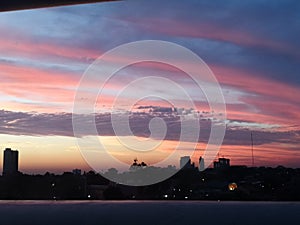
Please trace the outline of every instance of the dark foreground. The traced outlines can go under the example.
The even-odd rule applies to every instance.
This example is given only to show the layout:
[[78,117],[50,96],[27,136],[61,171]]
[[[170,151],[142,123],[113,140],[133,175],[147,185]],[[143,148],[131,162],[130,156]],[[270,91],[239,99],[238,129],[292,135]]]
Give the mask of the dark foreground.
[[[149,167],[141,168],[122,173],[113,168],[103,174],[96,173],[92,171],[83,174],[71,172],[66,172],[61,175],[46,173],[43,175],[29,175],[20,173],[0,176],[0,199],[5,200],[117,200],[191,200],[214,201],[220,200],[235,201],[300,201],[300,168],[296,169],[279,166],[275,168],[263,167],[229,166],[225,168],[209,168],[200,173],[196,167],[190,166],[179,171],[172,167],[163,168]],[[143,182],[150,182],[151,178],[160,176],[167,173],[175,174],[162,182],[144,186],[134,186]],[[131,186],[123,185],[130,181],[133,182]],[[122,182],[115,183],[110,180],[117,180]]]
[[99,224],[107,225],[114,224],[141,224],[145,225],[166,224],[180,225],[187,224],[220,224],[227,225],[241,224],[245,225],[250,224],[281,224],[299,224],[300,218],[300,202],[222,202],[184,201],[0,201],[0,224],[14,225],[15,224],[29,225],[40,224],[70,224],[74,225]]

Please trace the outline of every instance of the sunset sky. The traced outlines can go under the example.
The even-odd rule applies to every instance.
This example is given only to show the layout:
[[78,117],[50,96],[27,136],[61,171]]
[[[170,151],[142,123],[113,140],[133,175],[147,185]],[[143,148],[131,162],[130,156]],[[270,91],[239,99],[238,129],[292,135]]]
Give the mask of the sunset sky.
[[[79,168],[83,170],[91,169],[82,156],[73,133],[72,116],[74,97],[83,73],[94,60],[110,49],[129,42],[143,40],[160,40],[172,42],[186,47],[203,59],[215,75],[221,86],[226,104],[227,115],[225,139],[218,155],[231,158],[231,164],[251,166],[251,132],[253,133],[254,145],[255,166],[275,166],[300,167],[300,22],[300,4],[296,1],[191,1],[125,1],[60,7],[0,13],[0,146],[1,150],[7,147],[20,150],[20,171],[27,173],[61,172]],[[133,160],[133,154],[128,155],[117,140],[111,128],[109,112],[118,91],[133,80],[143,76],[155,76],[170,77],[181,85],[195,101],[195,109],[183,109],[187,116],[197,110],[200,114],[201,131],[197,148],[192,158],[195,162],[202,153],[209,134],[209,121],[211,112],[201,93],[181,70],[156,63],[142,63],[141,65],[131,66],[117,73],[115,78],[108,82],[100,99],[97,100],[95,110],[98,114],[96,120],[100,138],[108,147],[113,156],[128,164]],[[138,102],[132,110],[131,125],[135,135],[139,137],[147,137],[149,120],[155,110],[174,126],[167,134],[163,144],[143,158],[142,152],[135,156],[149,164],[154,164],[170,154],[178,143],[178,122],[173,112],[167,111],[168,103],[154,99],[146,99]],[[125,102],[134,99],[149,86],[160,85],[154,83],[137,87],[132,95],[124,96]],[[97,93],[99,86],[91,82],[89,91]],[[190,155],[190,143],[186,142],[183,151]],[[167,90],[173,98],[181,98],[172,90]],[[110,168],[110,163],[102,160],[103,168]],[[178,167],[179,159],[171,163]],[[96,150],[98,146],[90,146],[91,150]],[[184,108],[184,103],[177,108]],[[0,159],[2,169],[2,153]]]

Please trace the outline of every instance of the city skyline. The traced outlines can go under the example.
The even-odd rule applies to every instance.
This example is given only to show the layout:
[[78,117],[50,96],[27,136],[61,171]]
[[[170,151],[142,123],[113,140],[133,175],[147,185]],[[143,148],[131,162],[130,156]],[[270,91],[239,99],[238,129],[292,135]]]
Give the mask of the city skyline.
[[[251,132],[253,136],[254,162],[256,166],[273,166],[300,167],[300,93],[298,72],[300,68],[300,47],[298,39],[300,32],[298,24],[300,5],[295,1],[272,4],[261,1],[242,2],[176,1],[170,3],[158,1],[145,2],[125,1],[10,12],[0,13],[0,105],[0,150],[8,147],[19,150],[20,154],[19,170],[28,173],[58,172],[69,171],[76,168],[88,171],[92,169],[81,155],[72,127],[72,110],[74,98],[82,74],[95,59],[105,52],[126,42],[152,39],[173,42],[191,50],[200,56],[214,73],[223,91],[227,110],[226,133],[219,155],[231,159],[231,164],[252,166]],[[210,130],[210,121],[213,117],[205,98],[187,78],[185,73],[170,66],[150,62],[130,67],[118,72],[105,86],[102,98],[97,99],[95,110],[97,114],[96,121],[101,141],[107,145],[111,155],[129,166],[135,157],[142,159],[150,165],[161,161],[170,155],[178,143],[180,126],[177,115],[183,115],[188,118],[197,114],[200,119],[201,132],[194,154],[190,153],[193,145],[187,141],[182,144],[182,155],[192,155],[193,161],[197,163],[205,148]],[[163,144],[158,147],[155,152],[144,157],[142,153],[127,154],[112,131],[110,114],[114,98],[125,84],[143,75],[170,77],[185,88],[194,100],[195,108],[189,109],[175,90],[169,90],[169,95],[180,103],[174,107],[165,101],[160,101],[154,98],[142,99],[131,109],[131,125],[135,135],[142,139],[149,135],[148,123],[153,116],[158,115],[168,122],[166,127],[171,127]],[[150,86],[158,86],[156,82],[149,84],[144,84],[124,96],[123,102],[128,103]],[[91,82],[89,92],[98,93],[99,87]],[[109,168],[109,162],[103,161],[103,167]],[[90,151],[95,151],[97,146],[89,146]],[[179,160],[173,162],[178,168]],[[191,71],[196,65],[190,65]],[[87,132],[84,139],[91,134]],[[0,162],[4,160],[1,153]]]
[[[201,156],[197,159],[192,159],[192,156],[188,156],[182,155],[178,160],[177,166],[175,165],[167,165],[166,167],[162,167],[162,169],[169,167],[178,171],[182,170],[186,170],[194,169],[199,170],[199,172],[203,171],[206,169],[212,169],[212,168],[216,169],[229,168],[230,166],[237,167],[241,167],[245,168],[249,166],[249,168],[263,168],[267,167],[263,165],[257,166],[253,165],[255,164],[249,165],[235,164],[233,165],[230,164],[230,158],[227,158],[218,154],[214,161],[206,167],[204,158]],[[10,148],[5,148],[3,151],[3,159],[2,164],[3,168],[2,171],[2,175],[15,175],[19,173],[23,174],[23,171],[19,170],[19,150],[13,150]],[[137,158],[133,158],[133,164],[129,165],[129,167],[120,171],[116,170],[116,168],[112,167],[107,167],[100,171],[95,171],[93,172],[107,173],[112,169],[118,172],[124,172],[133,171],[140,167],[151,167],[155,168],[156,167],[143,161],[140,162]],[[78,167],[74,168],[60,172],[66,173],[71,172],[75,174],[81,174],[82,168]],[[93,171],[93,168],[87,168],[91,170],[83,170],[84,174],[85,173]],[[284,168],[286,167],[281,165],[277,165],[272,168],[280,167]],[[132,169],[134,165],[137,166],[135,169]],[[52,172],[54,171],[46,171],[45,173]],[[294,169],[299,169],[298,167]],[[35,174],[40,174],[39,172]]]
[[[3,164],[2,175],[10,176],[12,175],[14,176],[18,174],[23,172],[19,170],[19,151],[17,150],[13,150],[10,148],[5,148],[3,151]],[[205,162],[201,155],[199,159],[198,158],[199,165],[197,166],[195,162],[191,160],[191,156],[181,156],[179,159],[179,166],[178,171],[184,169],[196,169],[200,171],[200,172],[204,170],[205,170]],[[230,167],[230,159],[227,159],[223,157],[221,158],[218,157],[218,161],[215,160],[212,164],[213,164],[213,168],[226,168]],[[134,171],[138,169],[139,168],[145,168],[149,166],[152,167],[152,165],[149,165],[143,161],[142,160],[140,164],[139,161],[136,157],[130,166],[127,171]],[[79,168],[74,168],[73,170],[72,168],[72,173],[81,175],[81,169]],[[173,169],[177,169],[176,166],[172,165],[167,166]],[[107,170],[103,172],[107,172],[111,169],[115,170],[115,168],[106,168]],[[245,166],[243,165],[234,165],[237,166]],[[71,172],[69,171],[63,171],[66,172]],[[86,172],[91,172],[89,171],[83,171]],[[225,163],[222,162],[224,161]],[[47,173],[49,172],[48,170]]]
[[[23,174],[23,172],[19,170],[19,150],[13,150],[10,148],[5,148],[3,151],[3,163],[2,176],[12,176],[14,177],[18,175]],[[182,156],[178,159],[179,161],[179,166],[177,169],[175,165],[169,165],[164,168],[159,167],[155,169],[167,169],[178,171],[176,173],[181,170],[188,171],[197,171],[201,172],[205,171],[206,167],[205,166],[205,160],[201,155],[198,160],[198,166],[196,161],[192,161],[191,156]],[[120,172],[126,173],[127,172],[136,172],[142,169],[146,169],[147,167],[156,168],[150,165],[143,161],[139,161],[136,157],[128,169],[123,171],[119,171],[114,168],[105,168],[107,169],[100,172],[102,176],[112,171],[113,174]],[[220,171],[229,169],[230,167],[237,168],[247,168],[247,165],[230,165],[230,158],[220,157],[218,156],[210,165],[207,169],[212,169]],[[62,173],[71,173],[75,175],[81,175],[82,172],[81,168],[74,168],[70,171],[65,171]],[[87,173],[91,173],[97,174],[97,171],[83,171],[83,174]],[[259,168],[265,168],[265,166],[255,167],[253,166],[248,168],[256,169]],[[276,169],[277,168],[286,168],[281,165],[277,165]],[[48,170],[45,174],[49,174]],[[290,169],[289,167],[285,169]],[[104,176],[106,178],[110,178],[105,176]]]

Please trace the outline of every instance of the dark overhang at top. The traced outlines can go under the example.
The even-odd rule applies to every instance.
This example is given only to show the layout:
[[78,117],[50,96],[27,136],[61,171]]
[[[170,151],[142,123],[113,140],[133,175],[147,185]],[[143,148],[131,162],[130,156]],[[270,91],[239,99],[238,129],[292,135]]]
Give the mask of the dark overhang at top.
[[81,4],[94,3],[101,2],[118,1],[116,0],[0,0],[0,12],[7,11],[19,10],[30,9],[60,6],[77,4]]

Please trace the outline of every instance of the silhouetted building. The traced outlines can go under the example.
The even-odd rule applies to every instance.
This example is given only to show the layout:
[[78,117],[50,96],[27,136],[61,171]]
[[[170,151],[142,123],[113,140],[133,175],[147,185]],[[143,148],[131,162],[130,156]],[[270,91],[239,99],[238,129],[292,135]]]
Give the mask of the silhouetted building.
[[191,160],[189,156],[184,156],[180,158],[180,169],[191,169],[195,168],[194,163],[191,163]]
[[17,173],[18,171],[18,151],[16,150],[11,150],[11,148],[7,148],[4,150],[3,165],[3,175],[12,175]]
[[204,158],[200,157],[199,160],[199,171],[203,171],[205,169],[205,165]]
[[184,156],[180,158],[180,169],[181,169],[187,166],[185,165],[189,165],[191,162],[191,161],[189,156]]
[[217,162],[216,160],[214,163],[214,168],[216,169],[220,169],[229,168],[230,166],[230,159],[224,158],[219,158]]
[[74,175],[81,175],[81,169],[73,169],[72,172]]
[[137,163],[138,161],[136,157],[134,160],[134,163],[130,166],[130,170],[133,171],[144,168],[148,167],[147,166],[147,164],[145,162]]

